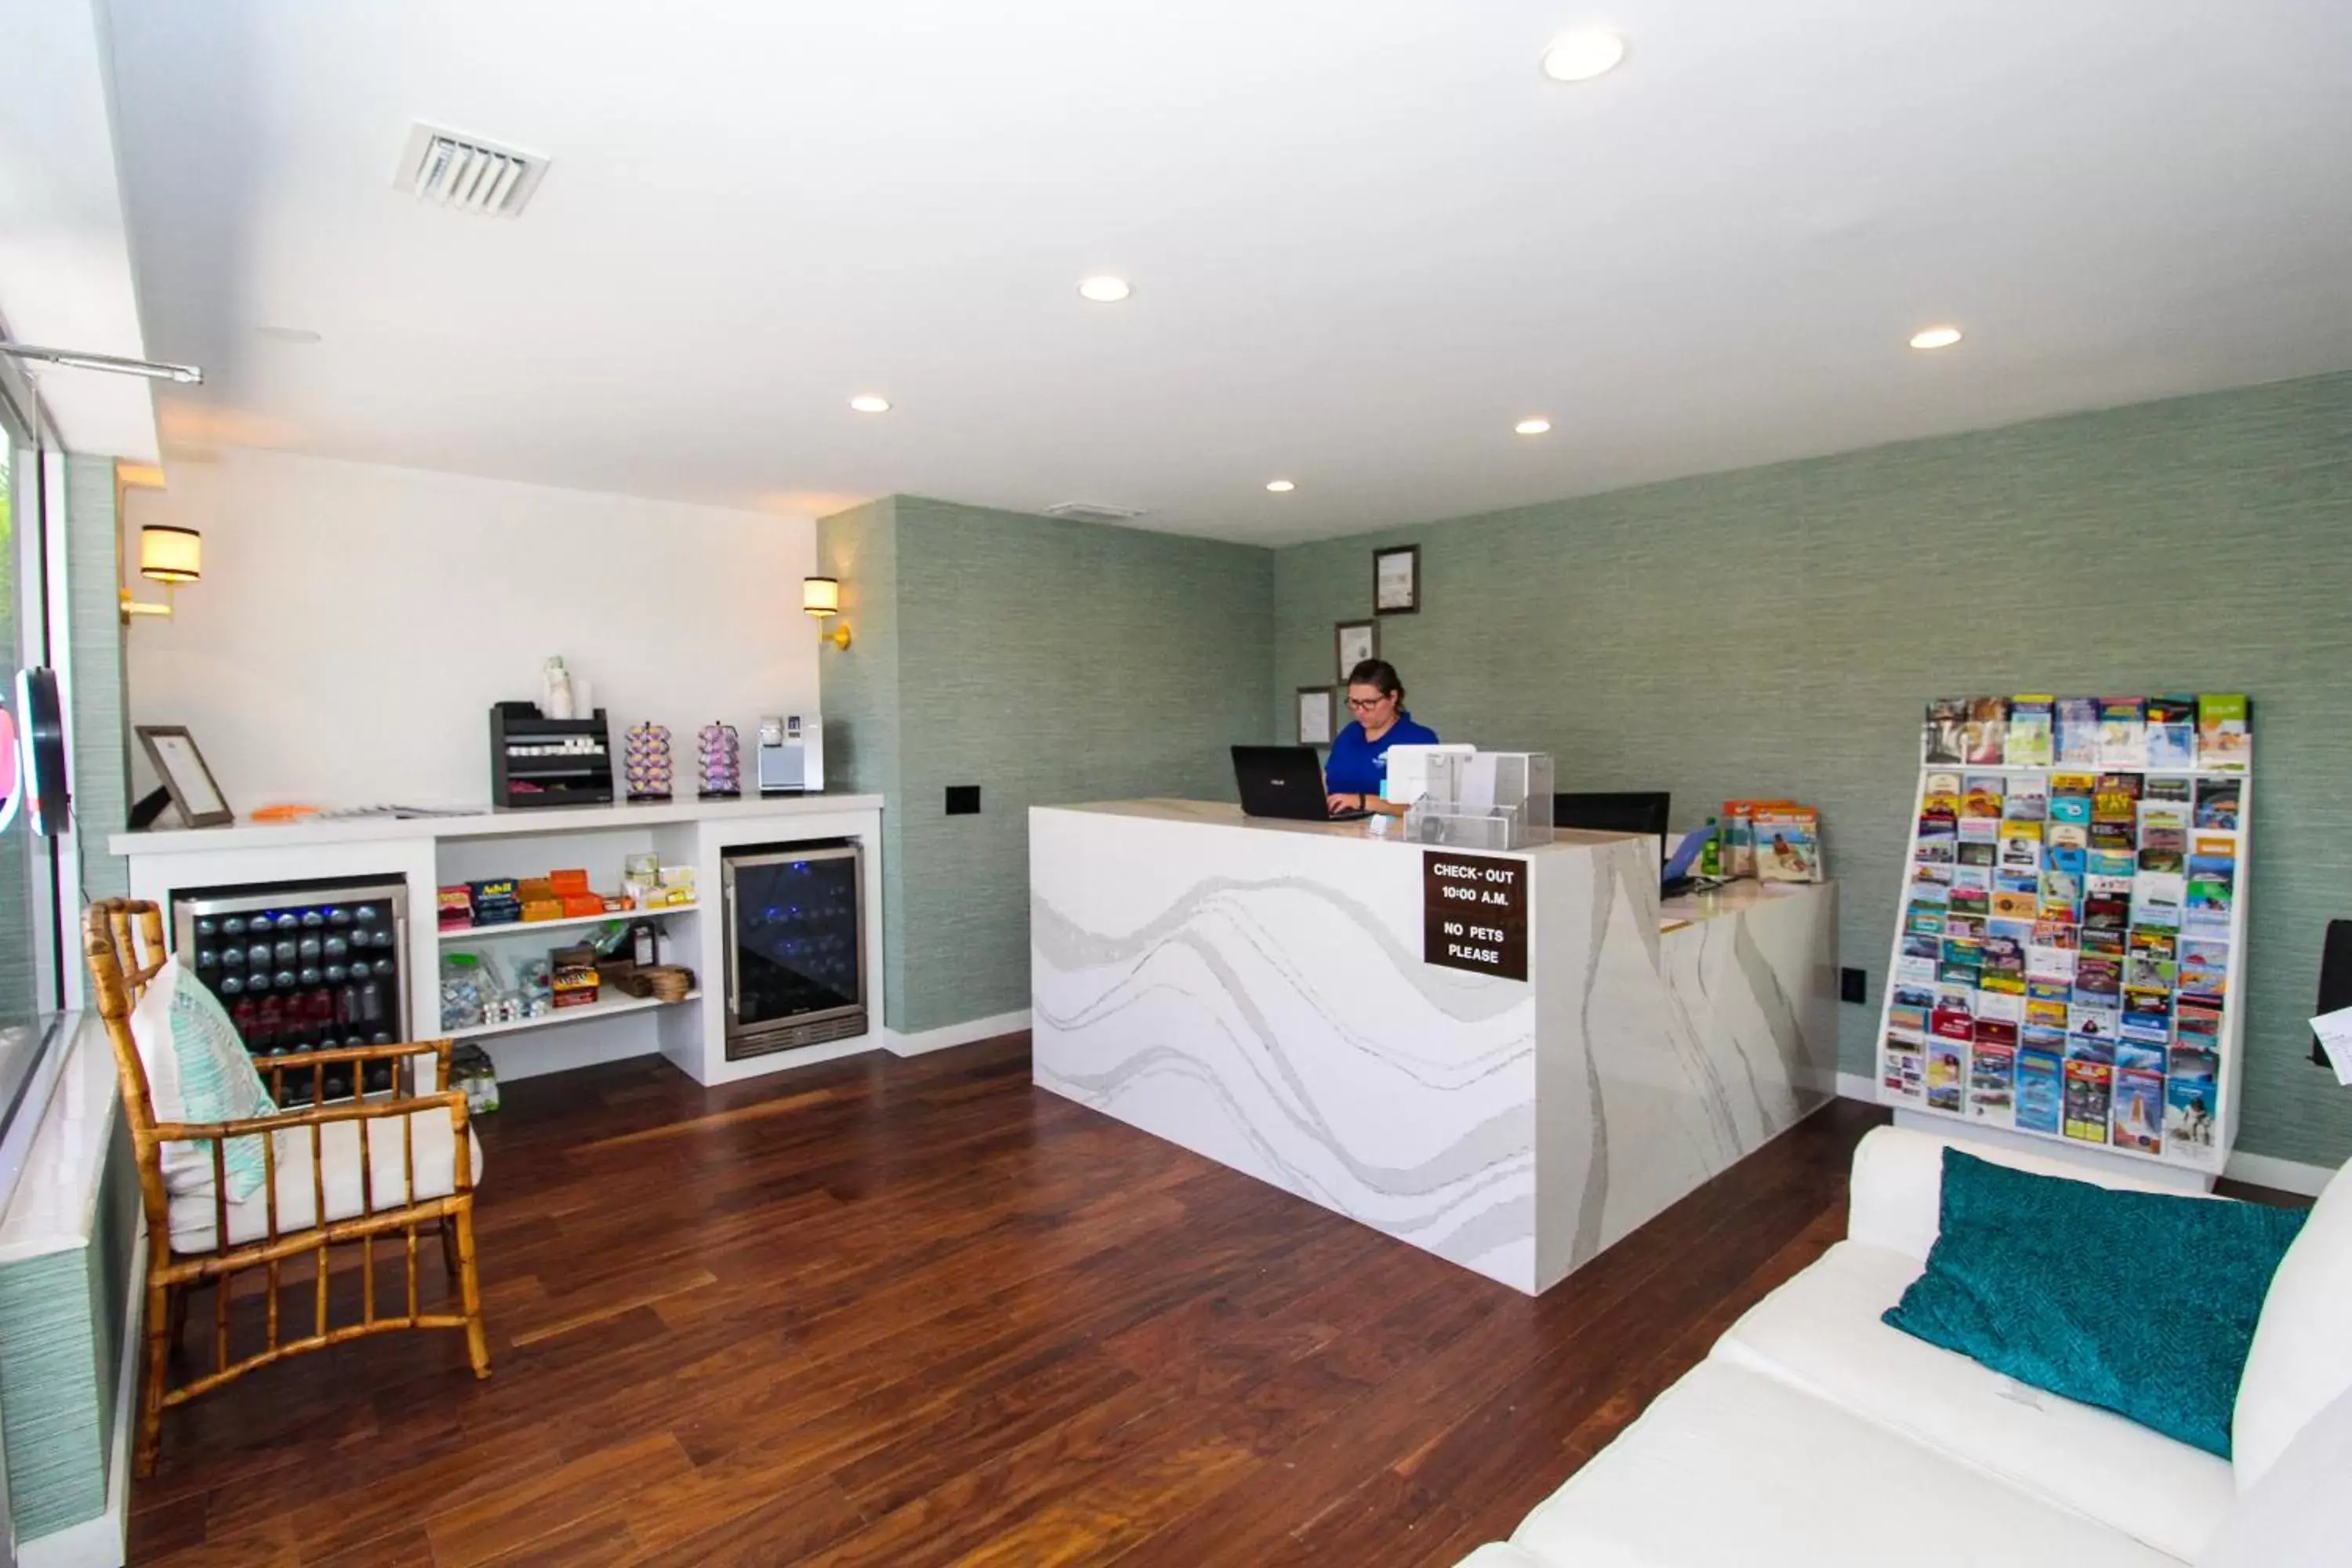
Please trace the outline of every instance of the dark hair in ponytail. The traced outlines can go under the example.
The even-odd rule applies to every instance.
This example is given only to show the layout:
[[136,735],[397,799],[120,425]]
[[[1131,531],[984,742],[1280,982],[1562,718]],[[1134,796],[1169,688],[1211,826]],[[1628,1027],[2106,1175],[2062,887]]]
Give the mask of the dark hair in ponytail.
[[1359,662],[1350,670],[1346,683],[1350,687],[1360,684],[1371,686],[1382,695],[1396,698],[1401,704],[1404,695],[1404,689],[1394,666],[1383,659],[1369,658]]

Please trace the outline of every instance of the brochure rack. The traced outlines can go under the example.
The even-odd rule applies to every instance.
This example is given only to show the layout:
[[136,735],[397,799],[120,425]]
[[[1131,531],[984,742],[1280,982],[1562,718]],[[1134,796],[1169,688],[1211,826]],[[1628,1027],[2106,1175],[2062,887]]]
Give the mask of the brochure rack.
[[1981,698],[1930,704],[1877,1050],[1878,1100],[1899,1110],[2216,1175],[2226,1163],[2237,1123],[2253,773],[2244,698],[2177,699]]

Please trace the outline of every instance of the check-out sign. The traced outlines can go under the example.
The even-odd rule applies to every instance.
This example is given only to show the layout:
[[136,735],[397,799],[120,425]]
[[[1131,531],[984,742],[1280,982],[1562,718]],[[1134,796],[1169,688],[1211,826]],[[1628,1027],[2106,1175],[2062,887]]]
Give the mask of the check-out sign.
[[1424,850],[1424,963],[1524,982],[1528,973],[1528,861]]

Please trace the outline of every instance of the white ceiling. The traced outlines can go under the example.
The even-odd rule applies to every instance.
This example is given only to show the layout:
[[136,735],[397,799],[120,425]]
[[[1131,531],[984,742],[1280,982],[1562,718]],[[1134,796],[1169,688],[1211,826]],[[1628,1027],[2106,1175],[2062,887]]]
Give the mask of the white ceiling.
[[[2352,366],[2352,5],[2341,0],[502,0],[320,5],[315,0],[110,0],[123,172],[151,352],[206,365],[210,384],[162,396],[167,458],[221,442],[792,512],[902,490],[1034,510],[1069,499],[1145,507],[1144,525],[1274,543],[2067,411]],[[423,119],[552,156],[551,171],[520,219],[483,219],[416,205],[390,184],[410,123]],[[1560,29],[1598,21],[1624,30],[1632,53],[1612,77],[1568,87],[1538,76],[1539,48]],[[1073,285],[1101,270],[1132,279],[1132,300],[1089,306]],[[1914,329],[1950,320],[1969,336],[1938,355],[1905,347]],[[315,329],[313,347],[258,335],[260,326]],[[897,401],[881,417],[846,409],[866,390]],[[1510,430],[1535,412],[1556,421],[1539,439]]]
[[[109,120],[100,26],[89,0],[0,0],[0,58],[8,63],[5,88],[0,90],[0,315],[13,342],[137,358],[144,355]],[[147,382],[121,374],[26,364],[60,437],[70,450],[152,461],[157,454],[156,419]]]

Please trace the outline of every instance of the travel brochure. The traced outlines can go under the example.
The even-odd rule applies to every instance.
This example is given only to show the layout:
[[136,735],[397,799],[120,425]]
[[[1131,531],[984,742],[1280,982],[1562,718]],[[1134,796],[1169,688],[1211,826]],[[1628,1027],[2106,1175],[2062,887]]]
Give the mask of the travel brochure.
[[1939,700],[1927,705],[1915,835],[1882,1035],[1882,1099],[2002,1127],[2214,1167],[2221,1058],[2231,994],[2250,744],[2244,696],[2135,698],[1984,697]]
[[2248,700],[2242,693],[2189,696],[2062,698],[2048,695],[1993,696],[1940,699],[1928,703],[1923,731],[1923,763],[1929,766],[2093,767],[2136,771],[2245,772],[2252,762]]

